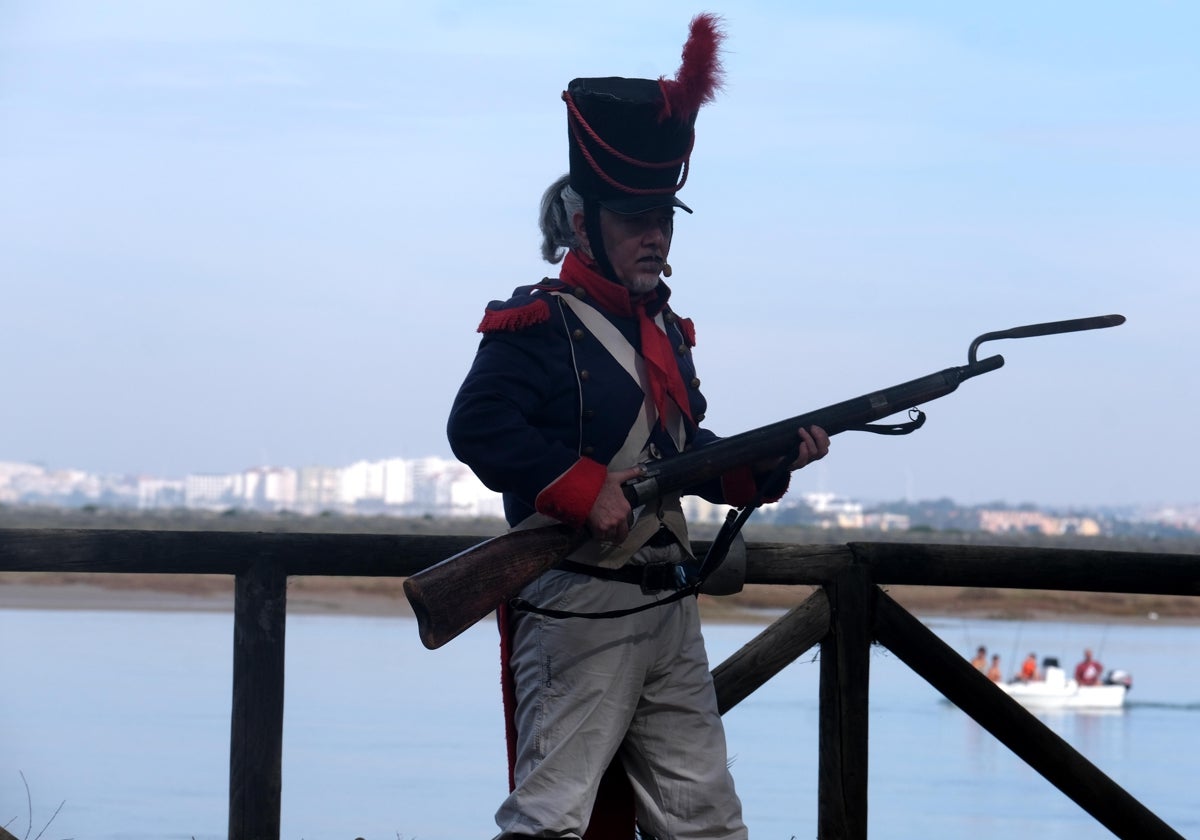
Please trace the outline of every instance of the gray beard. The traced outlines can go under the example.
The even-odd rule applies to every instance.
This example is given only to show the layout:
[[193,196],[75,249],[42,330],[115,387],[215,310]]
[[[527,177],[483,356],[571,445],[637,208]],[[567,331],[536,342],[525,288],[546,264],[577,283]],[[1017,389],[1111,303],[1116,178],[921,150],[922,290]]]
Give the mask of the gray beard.
[[657,275],[652,277],[638,274],[623,285],[633,294],[638,295],[649,293],[655,289],[661,280]]

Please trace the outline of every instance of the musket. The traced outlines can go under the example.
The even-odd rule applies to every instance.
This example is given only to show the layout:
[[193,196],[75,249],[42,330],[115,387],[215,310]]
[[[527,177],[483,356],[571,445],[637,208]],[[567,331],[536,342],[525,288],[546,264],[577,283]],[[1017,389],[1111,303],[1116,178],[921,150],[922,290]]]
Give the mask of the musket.
[[[1112,327],[1125,323],[1123,315],[1109,315],[1022,326],[980,335],[969,345],[967,365],[950,367],[931,374],[722,439],[668,458],[644,462],[641,475],[624,483],[621,489],[633,510],[670,493],[682,492],[739,467],[785,456],[797,446],[797,429],[820,425],[830,436],[847,431],[868,431],[887,434],[907,434],[924,424],[925,414],[915,407],[954,392],[962,382],[1004,366],[1000,355],[977,359],[978,346],[991,340],[1030,337]],[[420,638],[427,648],[436,650],[510,599],[539,575],[553,568],[590,538],[585,529],[558,524],[512,531],[477,544],[404,580],[403,588],[417,619]],[[907,409],[911,420],[894,425],[870,425]]]

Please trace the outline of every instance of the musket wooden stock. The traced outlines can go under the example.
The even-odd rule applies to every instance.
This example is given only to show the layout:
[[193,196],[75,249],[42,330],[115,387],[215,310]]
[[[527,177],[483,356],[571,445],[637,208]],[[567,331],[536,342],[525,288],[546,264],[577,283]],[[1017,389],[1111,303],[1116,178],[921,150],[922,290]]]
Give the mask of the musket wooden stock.
[[587,538],[584,532],[560,524],[511,532],[482,542],[405,579],[403,588],[416,617],[421,640],[428,649],[436,649],[454,638],[491,612],[501,603],[515,596],[523,587],[560,562]]

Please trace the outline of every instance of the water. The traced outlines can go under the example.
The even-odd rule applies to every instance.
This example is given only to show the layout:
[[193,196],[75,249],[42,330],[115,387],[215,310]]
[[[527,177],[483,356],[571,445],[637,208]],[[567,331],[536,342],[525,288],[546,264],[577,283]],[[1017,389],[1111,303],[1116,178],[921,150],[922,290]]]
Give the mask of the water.
[[[226,836],[233,616],[221,613],[0,610],[0,823],[17,836],[34,838],[64,801],[42,840],[124,838],[215,840]],[[493,810],[507,790],[495,628],[485,621],[437,652],[425,651],[409,618],[291,615],[288,620],[281,835],[288,840],[443,840],[494,835]],[[1102,838],[1113,836],[885,650],[877,648],[871,663],[869,834],[875,838]],[[1001,654],[1006,674],[1029,649],[1072,667],[1084,647],[1091,647],[1106,666],[1131,670],[1135,686],[1122,713],[1043,713],[1050,727],[1183,835],[1200,838],[1200,802],[1194,788],[1200,769],[1200,685],[1190,667],[1200,644],[1200,628],[1151,622],[1129,625],[944,620],[928,622],[936,633],[968,657],[980,643]],[[725,716],[733,767],[753,837],[780,840],[816,836],[818,665],[813,650]],[[762,629],[755,625],[713,625],[705,630],[713,663],[720,662]]]

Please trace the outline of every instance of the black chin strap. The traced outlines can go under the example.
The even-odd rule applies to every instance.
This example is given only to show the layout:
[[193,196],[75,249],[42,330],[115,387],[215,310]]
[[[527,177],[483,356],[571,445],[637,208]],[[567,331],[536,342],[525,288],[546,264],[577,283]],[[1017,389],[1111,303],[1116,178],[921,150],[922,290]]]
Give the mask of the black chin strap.
[[592,256],[602,276],[614,282],[619,282],[604,247],[600,216],[601,210],[599,203],[592,199],[585,199],[584,208],[585,229],[588,239]]

